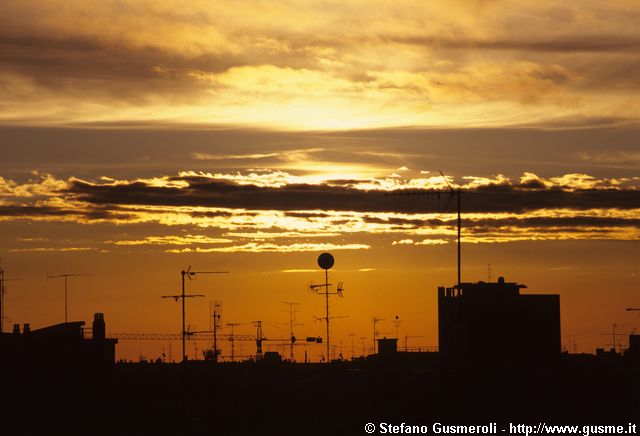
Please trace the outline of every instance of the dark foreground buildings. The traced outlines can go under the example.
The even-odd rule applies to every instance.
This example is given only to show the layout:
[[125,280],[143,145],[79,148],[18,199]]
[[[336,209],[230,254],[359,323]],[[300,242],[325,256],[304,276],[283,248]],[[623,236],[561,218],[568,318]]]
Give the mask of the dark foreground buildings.
[[520,290],[527,286],[511,282],[506,282],[501,276],[497,282],[462,283],[459,290],[457,286],[450,288],[438,287],[438,321],[440,358],[444,365],[457,366],[479,366],[500,367],[549,365],[558,362],[561,351],[560,314],[559,295],[543,295],[521,294]]
[[[104,335],[100,316],[93,325],[93,339],[83,339],[81,323],[53,326],[38,333],[39,339],[28,347],[41,359],[28,366],[0,366],[0,394],[8,403],[0,412],[0,434],[99,434],[246,435],[267,434],[290,435],[365,435],[365,424],[372,423],[380,430],[380,423],[419,425],[431,429],[435,422],[450,425],[483,425],[496,422],[499,434],[508,434],[509,423],[535,425],[539,423],[583,425],[627,425],[639,421],[638,336],[632,336],[626,358],[600,359],[596,356],[560,353],[559,301],[557,295],[521,295],[521,284],[503,282],[464,284],[460,289],[439,289],[440,348],[448,360],[440,361],[438,352],[399,352],[396,338],[379,340],[379,353],[360,360],[302,364],[280,361],[275,354],[258,361],[233,362],[189,361],[184,364],[156,363],[124,363],[112,365],[49,365],[64,358],[64,349],[83,360],[101,356],[91,351]],[[8,340],[34,338],[35,331],[2,337]],[[496,371],[482,364],[464,366],[467,360],[488,363],[503,369]],[[106,343],[107,360],[112,362],[111,349],[115,342]],[[48,339],[67,349],[44,345]],[[533,361],[554,363],[535,365],[525,363]]]
[[89,367],[111,365],[115,362],[115,348],[118,339],[107,338],[104,317],[103,313],[95,313],[92,325],[92,337],[87,337],[84,326],[84,321],[69,322],[49,326],[31,331],[29,324],[24,324],[21,332],[19,324],[15,324],[12,333],[3,333],[0,337],[0,362],[8,366],[37,367],[51,366],[60,367]]

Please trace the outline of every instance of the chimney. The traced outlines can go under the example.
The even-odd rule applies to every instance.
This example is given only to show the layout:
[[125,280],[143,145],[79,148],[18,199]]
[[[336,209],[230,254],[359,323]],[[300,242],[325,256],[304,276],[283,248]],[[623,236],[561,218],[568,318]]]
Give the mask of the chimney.
[[94,341],[104,341],[106,337],[106,328],[104,318],[104,313],[95,313],[93,322],[92,327],[92,333]]
[[28,323],[24,323],[23,328],[23,334],[25,335],[29,335],[30,333],[30,324]]
[[14,324],[13,329],[13,334],[19,336],[20,334],[20,328],[19,324]]

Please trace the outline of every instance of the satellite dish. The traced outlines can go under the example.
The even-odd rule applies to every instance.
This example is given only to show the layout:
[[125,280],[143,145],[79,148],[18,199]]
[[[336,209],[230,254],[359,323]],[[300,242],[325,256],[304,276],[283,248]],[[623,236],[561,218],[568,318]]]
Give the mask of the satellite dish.
[[322,253],[318,258],[317,262],[319,266],[323,269],[327,270],[331,268],[334,264],[334,257],[329,253]]

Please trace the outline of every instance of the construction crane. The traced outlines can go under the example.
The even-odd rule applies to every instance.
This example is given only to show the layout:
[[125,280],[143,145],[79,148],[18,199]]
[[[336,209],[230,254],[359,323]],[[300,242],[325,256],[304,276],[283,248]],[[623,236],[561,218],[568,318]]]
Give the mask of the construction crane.
[[[250,341],[255,343],[257,348],[257,356],[262,352],[262,343],[267,341],[287,343],[291,339],[285,338],[276,338],[270,339],[264,336],[261,325],[262,321],[254,321],[253,323],[257,329],[255,335],[251,334],[236,334],[233,328],[244,324],[242,323],[228,323],[227,326],[231,327],[231,333],[223,334],[211,331],[187,331],[186,335],[190,341],[212,341],[215,335],[217,340],[227,341],[231,343],[232,351],[232,361],[235,357],[234,342],[239,341],[245,342]],[[174,341],[180,340],[184,337],[179,333],[109,333],[108,338],[121,340],[140,341]],[[307,337],[305,342],[322,344],[322,337]],[[84,329],[86,334],[91,329]]]
[[263,340],[267,340],[264,337],[262,330],[262,321],[258,320],[253,322],[257,329],[256,336],[256,361],[262,359],[262,344]]
[[386,193],[385,195],[419,196],[428,195],[434,195],[439,199],[440,195],[448,193],[452,196],[455,196],[457,201],[457,288],[461,290],[461,229],[462,225],[461,216],[461,194],[464,192],[460,189],[454,189],[442,171],[439,171],[448,188],[447,190],[438,190],[434,189],[426,190],[400,190],[393,192]]
[[176,301],[181,300],[182,306],[182,362],[186,362],[186,340],[187,334],[186,327],[185,304],[185,299],[188,298],[202,297],[205,295],[197,294],[185,295],[185,276],[190,280],[194,279],[196,275],[203,274],[225,274],[229,271],[191,271],[191,264],[186,271],[184,270],[181,271],[181,295],[172,295],[162,296],[162,298],[172,298]]
[[[182,339],[182,333],[111,333],[106,336],[111,339],[140,341],[141,340],[149,340],[170,341],[175,340],[177,341]],[[240,341],[253,341],[256,339],[254,335],[246,334],[218,334],[218,340],[222,340],[231,341],[231,337],[233,336],[233,340]],[[212,341],[214,335],[200,332],[187,332],[187,335],[191,341]]]
[[68,273],[67,274],[51,275],[47,275],[47,279],[58,278],[64,278],[64,285],[65,319],[65,325],[68,321],[68,278],[71,277],[86,276],[90,276],[94,274],[88,273],[74,274]]

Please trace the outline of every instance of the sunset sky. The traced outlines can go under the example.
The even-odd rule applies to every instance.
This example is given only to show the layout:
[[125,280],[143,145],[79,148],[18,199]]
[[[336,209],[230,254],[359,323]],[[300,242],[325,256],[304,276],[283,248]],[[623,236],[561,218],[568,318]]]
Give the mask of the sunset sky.
[[[209,330],[209,301],[222,300],[222,324],[239,322],[236,333],[254,333],[251,321],[262,320],[267,338],[288,336],[286,301],[299,302],[297,336],[323,336],[324,300],[308,291],[308,284],[324,279],[315,259],[325,250],[337,258],[330,280],[344,283],[344,298],[331,298],[332,315],[349,316],[332,322],[332,341],[350,358],[352,337],[360,355],[362,336],[371,347],[373,315],[387,319],[378,325],[382,336],[395,336],[392,318],[400,316],[401,346],[407,334],[410,346],[437,346],[436,288],[456,282],[455,201],[449,196],[393,196],[384,194],[404,190],[463,188],[462,281],[477,281],[500,276],[528,285],[524,292],[561,294],[562,345],[585,352],[611,345],[613,323],[620,334],[640,330],[640,316],[624,308],[640,306],[639,266],[640,190],[640,7],[636,1],[537,1],[454,0],[445,2],[283,1],[212,2],[134,1],[73,2],[4,0],[0,5],[0,258],[8,278],[21,278],[7,283],[4,330],[28,321],[33,329],[64,321],[63,282],[46,274],[91,273],[95,275],[69,279],[69,319],[91,321],[93,312],[104,312],[109,333],[180,332],[180,305],[159,297],[179,291],[181,269],[228,270],[228,275],[200,276],[187,289],[207,297],[188,301],[188,323],[193,331]],[[119,358],[157,357],[168,343],[120,342]],[[312,345],[306,349],[315,360],[324,350]],[[237,353],[255,353],[254,343],[248,342]]]

